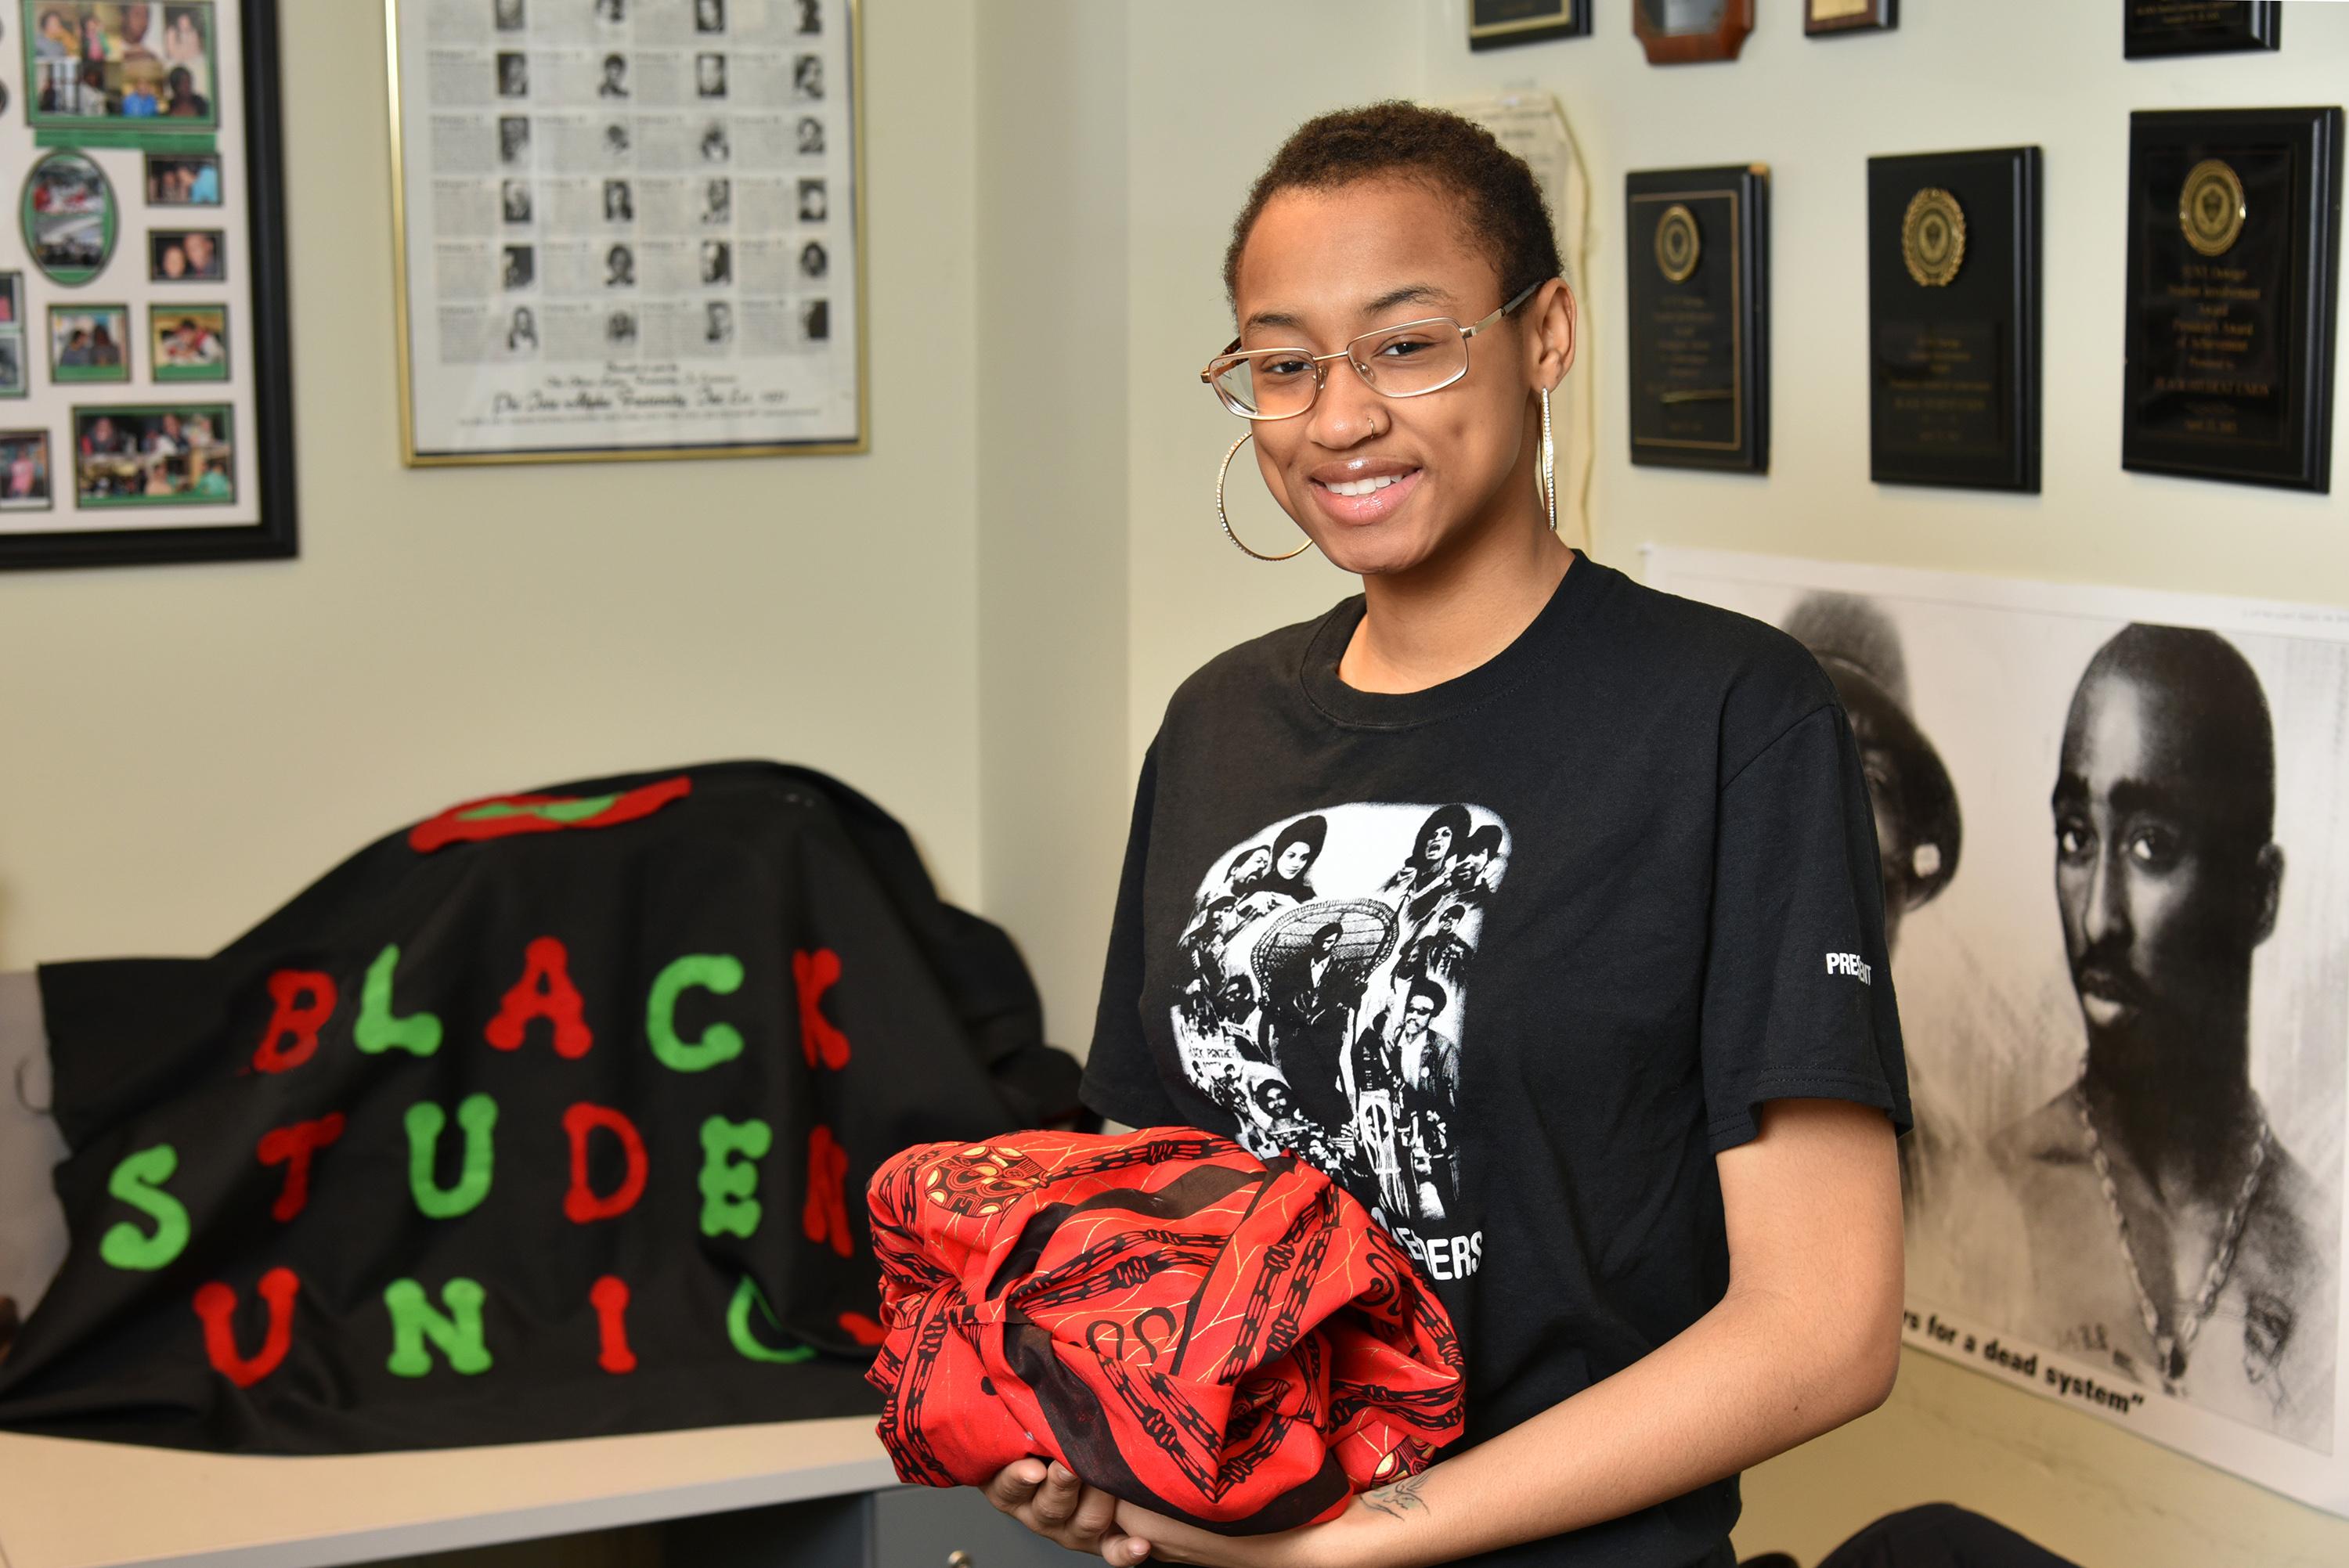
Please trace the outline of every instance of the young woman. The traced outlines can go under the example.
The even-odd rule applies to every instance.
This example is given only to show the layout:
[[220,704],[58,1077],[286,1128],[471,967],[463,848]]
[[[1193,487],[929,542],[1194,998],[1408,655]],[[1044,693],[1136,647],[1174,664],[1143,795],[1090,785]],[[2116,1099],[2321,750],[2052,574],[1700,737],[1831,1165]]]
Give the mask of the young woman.
[[[1226,268],[1239,337],[1204,374],[1253,437],[1257,472],[1310,545],[1363,582],[1361,594],[1219,655],[1178,688],[1143,766],[1085,1088],[1087,1103],[1121,1123],[1209,1128],[1264,1155],[1308,1147],[1407,1247],[1446,1305],[1466,1357],[1465,1432],[1416,1476],[1358,1497],[1340,1519],[1301,1530],[1226,1538],[1108,1496],[1057,1463],[1019,1460],[987,1488],[999,1509],[1104,1562],[1388,1568],[1423,1564],[1728,1564],[1739,1470],[1877,1407],[1894,1379],[1902,1280],[1895,1134],[1909,1123],[1905,1076],[1884,944],[1881,881],[1863,769],[1835,688],[1800,644],[1759,623],[1650,590],[1559,542],[1549,503],[1547,398],[1573,361],[1578,324],[1538,191],[1523,164],[1464,119],[1391,103],[1312,120],[1282,147],[1240,213]],[[1290,842],[1312,820],[1312,882],[1225,937],[1221,972],[1272,977],[1226,1005],[1257,1012],[1202,1027],[1181,941],[1247,846]],[[1230,1064],[1225,1032],[1313,1045],[1279,1054],[1260,1095],[1209,1094]],[[1413,967],[1432,915],[1454,905],[1444,980]]]

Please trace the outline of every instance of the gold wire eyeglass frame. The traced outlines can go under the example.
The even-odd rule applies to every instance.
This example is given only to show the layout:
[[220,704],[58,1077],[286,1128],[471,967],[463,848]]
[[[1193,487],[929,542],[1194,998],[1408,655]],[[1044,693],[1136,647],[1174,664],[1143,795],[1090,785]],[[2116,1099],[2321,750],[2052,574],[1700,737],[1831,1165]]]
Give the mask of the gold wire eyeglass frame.
[[[1465,377],[1469,367],[1467,342],[1529,299],[1542,285],[1537,281],[1475,323],[1464,325],[1450,316],[1431,317],[1383,326],[1355,336],[1336,352],[1317,356],[1303,347],[1281,346],[1241,351],[1237,336],[1200,372],[1200,377],[1230,412],[1252,421],[1278,420],[1301,416],[1312,409],[1326,384],[1325,366],[1333,359],[1347,358],[1368,386],[1384,397],[1398,398],[1422,396],[1446,388]],[[1441,382],[1406,391],[1392,391],[1380,385],[1375,367],[1356,356],[1359,346],[1369,340],[1386,338],[1402,332],[1440,325],[1451,326],[1462,341],[1462,357],[1458,369]],[[1224,388],[1218,378],[1236,365],[1277,356],[1287,356],[1309,363],[1313,376],[1313,393],[1302,407],[1286,413],[1268,414],[1247,408]]]

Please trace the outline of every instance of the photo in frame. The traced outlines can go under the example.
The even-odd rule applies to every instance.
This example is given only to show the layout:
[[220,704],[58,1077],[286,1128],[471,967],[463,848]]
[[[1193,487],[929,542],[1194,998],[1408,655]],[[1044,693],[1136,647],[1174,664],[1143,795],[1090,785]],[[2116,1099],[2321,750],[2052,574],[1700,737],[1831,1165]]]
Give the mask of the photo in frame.
[[171,3],[135,4],[121,0],[40,0],[21,6],[19,35],[26,117],[37,145],[45,147],[128,147],[202,154],[213,151],[221,126],[225,51],[234,37],[231,17],[238,0],[175,0]]
[[28,380],[23,273],[16,271],[0,271],[0,398],[22,398],[27,395]]
[[1804,24],[1806,35],[1816,37],[1837,37],[1861,33],[1895,30],[1899,24],[1899,0],[1805,0]]
[[286,557],[297,550],[279,98],[277,0],[184,0],[144,5],[106,0],[5,0],[0,15],[0,80],[22,110],[0,121],[0,182],[15,220],[0,225],[0,568],[27,569]]
[[386,0],[395,201],[395,305],[403,460],[411,466],[856,453],[869,445],[860,15],[855,0],[771,0],[765,4],[507,5],[497,0]]
[[1471,51],[1481,51],[1562,38],[1588,36],[1591,31],[1590,7],[1596,0],[1469,0],[1468,39]]

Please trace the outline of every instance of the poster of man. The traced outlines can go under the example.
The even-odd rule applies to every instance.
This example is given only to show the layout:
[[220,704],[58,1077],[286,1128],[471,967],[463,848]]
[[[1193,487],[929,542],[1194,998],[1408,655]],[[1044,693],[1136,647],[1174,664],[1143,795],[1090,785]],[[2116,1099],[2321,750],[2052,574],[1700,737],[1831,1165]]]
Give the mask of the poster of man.
[[1852,719],[1870,789],[1918,1128],[1901,1150],[1909,1222],[1909,1342],[2105,1418],[2309,1502],[2349,1512],[2349,1445],[2339,1440],[2344,1122],[2349,1120],[2349,611],[1660,549],[1650,554],[1650,582],[1777,624],[1813,649]]

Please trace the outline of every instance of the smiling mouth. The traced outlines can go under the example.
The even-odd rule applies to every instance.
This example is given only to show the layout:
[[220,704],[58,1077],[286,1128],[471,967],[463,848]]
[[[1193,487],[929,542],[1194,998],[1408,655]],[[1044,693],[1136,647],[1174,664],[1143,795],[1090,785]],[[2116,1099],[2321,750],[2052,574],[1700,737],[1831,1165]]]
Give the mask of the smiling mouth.
[[1395,474],[1375,474],[1356,480],[1330,481],[1310,480],[1311,491],[1321,511],[1334,521],[1348,524],[1362,524],[1381,521],[1402,506],[1419,481],[1424,470],[1415,468]]

